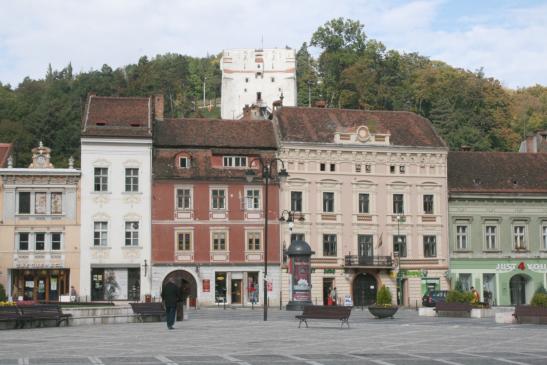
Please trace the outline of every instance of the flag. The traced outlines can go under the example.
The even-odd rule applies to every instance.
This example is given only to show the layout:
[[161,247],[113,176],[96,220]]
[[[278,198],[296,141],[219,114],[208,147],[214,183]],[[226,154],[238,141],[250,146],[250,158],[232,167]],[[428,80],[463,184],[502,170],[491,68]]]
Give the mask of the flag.
[[383,231],[380,235],[378,242],[378,244],[377,248],[381,247],[383,242],[382,239]]

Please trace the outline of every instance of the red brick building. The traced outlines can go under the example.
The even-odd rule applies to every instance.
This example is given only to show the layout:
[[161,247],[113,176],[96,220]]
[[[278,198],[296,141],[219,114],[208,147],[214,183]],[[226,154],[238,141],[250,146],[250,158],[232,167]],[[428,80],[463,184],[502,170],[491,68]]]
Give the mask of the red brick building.
[[[156,122],[154,136],[152,222],[152,284],[154,295],[158,295],[163,284],[168,277],[173,276],[192,301],[195,297],[201,305],[209,305],[221,302],[238,305],[262,304],[264,285],[264,185],[260,177],[249,183],[245,180],[245,172],[255,158],[269,159],[275,157],[277,146],[274,130],[271,121],[243,121],[200,119],[172,119]],[[279,207],[279,184],[274,180],[268,188],[268,292],[271,306],[279,301],[280,280]],[[252,165],[261,176],[258,163]]]

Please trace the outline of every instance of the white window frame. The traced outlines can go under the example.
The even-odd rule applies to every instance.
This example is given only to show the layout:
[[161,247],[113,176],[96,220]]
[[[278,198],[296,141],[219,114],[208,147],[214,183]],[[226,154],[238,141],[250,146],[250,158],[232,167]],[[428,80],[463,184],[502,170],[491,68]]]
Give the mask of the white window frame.
[[470,227],[469,224],[456,224],[455,229],[455,236],[456,234],[455,241],[456,245],[455,250],[460,251],[464,251],[469,250],[470,246],[470,236],[469,231]]
[[[359,214],[370,214],[371,210],[371,194],[368,192],[358,192],[357,197],[357,202],[358,208],[357,210]],[[366,211],[361,211],[361,195],[365,195],[366,197]]]
[[[47,232],[43,231],[39,231],[41,232],[33,232],[32,236],[34,237],[34,251],[37,252],[42,252],[49,251],[48,247],[48,243],[47,236],[48,236]],[[37,235],[40,235],[38,234],[42,234],[44,238],[43,239],[43,246],[44,248],[40,250],[37,247],[38,240],[37,239]]]
[[[179,156],[178,161],[178,168],[183,169],[189,169],[190,167],[190,158],[186,156]],[[183,160],[185,161],[184,166],[182,166],[182,162]]]
[[[512,224],[511,229],[512,230],[511,234],[511,238],[512,246],[513,250],[528,250],[527,230],[527,224],[519,222],[516,223]],[[517,228],[523,228],[522,232],[517,232]]]
[[[49,232],[50,250],[53,251],[57,252],[58,251],[62,251],[64,246],[64,236],[63,232],[59,232],[57,231],[55,232]],[[53,235],[55,234],[59,234],[59,249],[54,249],[53,246]]]
[[[93,221],[93,247],[108,247],[108,228],[109,222],[103,220]],[[99,244],[95,244],[97,238],[95,236],[96,233],[99,233]],[[100,224],[101,226],[97,230],[96,224]],[[104,224],[104,227],[101,225]],[[103,241],[105,242],[103,245]]]
[[[176,186],[175,189],[175,209],[178,211],[182,211],[193,210],[193,188],[190,186]],[[179,190],[183,191],[188,189],[189,193],[189,205],[186,207],[184,203],[184,199],[181,201],[183,202],[182,207],[179,204]]]
[[[399,192],[392,192],[391,195],[391,206],[392,214],[395,215],[404,215],[405,213],[405,193]],[[401,208],[401,212],[395,212],[395,195],[401,195],[402,197],[402,201],[401,199],[402,204]]]
[[[124,247],[139,247],[140,245],[140,239],[139,235],[140,229],[140,223],[141,222],[132,220],[130,221],[125,221],[124,226]],[[137,227],[134,227],[136,223]],[[130,244],[128,244],[128,239],[129,241]],[[129,232],[129,236],[128,238],[128,234]]]
[[[140,173],[139,168],[135,167],[126,167],[125,170],[125,189],[124,191],[128,193],[132,193],[139,192],[139,175]],[[136,175],[133,175],[134,170],[136,170]],[[131,174],[127,173],[131,172]],[[129,179],[129,183],[128,185],[128,181]]]
[[547,225],[546,223],[542,223],[540,230],[541,229],[540,235],[542,239],[542,250],[547,250]]
[[[435,194],[429,193],[422,195],[422,204],[423,214],[426,215],[434,215],[435,213]],[[426,196],[431,196],[431,212],[426,212],[425,208],[426,200]]]
[[[229,234],[228,230],[224,229],[216,229],[210,231],[211,252],[225,252],[229,251]],[[220,239],[220,235],[224,235],[224,249],[215,249],[215,239]]]
[[[194,252],[194,248],[193,231],[189,230],[177,230],[175,233],[175,251],[180,252],[188,253],[189,252]],[[189,244],[190,246],[188,250],[184,249],[180,249],[179,240],[180,235],[188,235],[189,237]],[[184,239],[186,238],[185,236]]]
[[[16,232],[16,236],[17,250],[19,252],[27,252],[32,251],[31,242],[31,237],[32,233],[30,232]],[[21,250],[20,245],[21,241],[20,236],[22,234],[27,234],[27,249],[25,250]]]
[[228,156],[223,156],[223,167],[238,168],[243,168],[243,169],[248,167],[248,160],[247,156],[227,155]]
[[[223,187],[211,187],[210,190],[210,209],[216,211],[224,211],[228,210],[228,189]],[[224,192],[223,197],[223,202],[224,206],[222,207],[215,207],[214,191],[222,191]]]
[[[31,190],[16,190],[16,215],[25,215],[29,216],[32,215],[41,216],[52,215],[59,216],[64,214],[64,207],[63,203],[64,197],[64,191],[52,190],[53,191],[40,189],[35,191]],[[20,193],[29,193],[29,213],[20,213]],[[46,200],[45,212],[41,213],[36,212],[36,194],[45,194]],[[53,200],[52,199],[52,194],[60,194],[61,198],[61,212],[53,212],[52,205]]]
[[[245,188],[245,209],[248,210],[260,210],[262,206],[262,189],[254,187],[250,188]],[[248,195],[252,192],[252,196]]]
[[[334,191],[322,191],[321,194],[321,205],[322,213],[331,214],[336,212],[336,192]],[[327,210],[325,209],[326,207],[325,202],[326,202],[325,198],[325,194],[332,194],[332,203],[331,210]]]
[[[109,167],[103,166],[94,166],[93,169],[93,192],[101,193],[102,192],[108,192],[109,190]],[[97,174],[98,169],[102,170],[106,170],[106,174],[105,175],[101,174]],[[99,189],[97,190],[97,186],[96,180],[99,179]]]
[[[494,251],[499,249],[498,245],[499,243],[498,234],[499,228],[497,224],[490,224],[487,222],[484,226],[484,230],[485,250],[490,251]],[[494,232],[489,232],[488,229],[490,227],[494,228]],[[494,244],[492,247],[492,239]]]
[[[259,230],[246,230],[245,235],[245,239],[246,245],[245,250],[249,252],[261,252],[263,249],[263,232]],[[253,247],[250,247],[250,242],[251,238],[255,240],[255,242],[253,242]],[[256,248],[256,243],[256,239],[258,239],[258,248]]]

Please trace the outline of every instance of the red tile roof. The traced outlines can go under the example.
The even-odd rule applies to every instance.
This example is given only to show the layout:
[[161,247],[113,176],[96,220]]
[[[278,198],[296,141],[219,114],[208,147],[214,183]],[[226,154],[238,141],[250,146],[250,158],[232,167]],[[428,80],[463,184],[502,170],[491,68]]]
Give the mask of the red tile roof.
[[547,154],[529,153],[494,152],[448,152],[448,184],[450,193],[547,193]]
[[278,149],[272,122],[268,120],[254,121],[186,118],[184,119],[171,119],[156,122],[154,128],[154,144],[159,147],[172,147],[227,148],[236,148],[243,149],[247,148],[262,149]]
[[0,168],[8,167],[7,166],[7,162],[8,158],[11,154],[13,146],[11,143],[0,143]]
[[372,133],[391,133],[390,141],[392,145],[405,146],[417,146],[446,148],[446,144],[435,131],[430,121],[414,113],[397,111],[373,111],[338,109],[290,107],[282,107],[274,113],[278,121],[282,140],[296,142],[310,142],[333,143],[335,132],[352,130],[362,125],[366,125]]
[[134,137],[139,138],[144,137],[149,139],[152,135],[152,99],[145,97],[102,97],[91,95],[88,99],[83,119],[81,135],[87,137]]

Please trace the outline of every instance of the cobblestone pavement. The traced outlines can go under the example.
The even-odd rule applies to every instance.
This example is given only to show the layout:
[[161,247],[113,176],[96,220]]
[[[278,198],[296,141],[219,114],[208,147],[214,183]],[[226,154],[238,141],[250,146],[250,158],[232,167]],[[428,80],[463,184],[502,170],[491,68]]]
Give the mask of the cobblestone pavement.
[[336,321],[309,321],[309,328],[299,328],[294,313],[270,309],[267,323],[262,320],[262,309],[225,309],[209,308],[189,311],[189,321],[177,322],[175,331],[168,331],[164,323],[128,324],[11,330],[0,331],[0,364],[35,365],[72,364],[113,365],[130,364],[207,365],[212,364],[267,365],[307,364],[312,365],[355,365],[362,364],[393,365],[412,364],[419,365],[440,364],[465,365],[516,364],[547,365],[547,326],[494,324],[493,319],[444,318],[418,317],[415,310],[400,310],[394,319],[379,320],[372,318],[366,310],[354,309],[350,321],[351,329],[341,329]]

